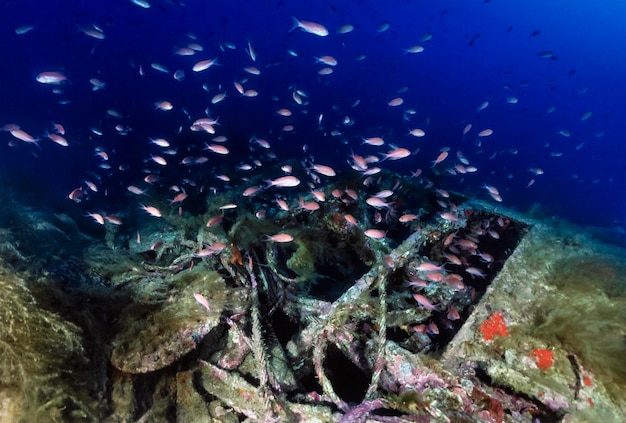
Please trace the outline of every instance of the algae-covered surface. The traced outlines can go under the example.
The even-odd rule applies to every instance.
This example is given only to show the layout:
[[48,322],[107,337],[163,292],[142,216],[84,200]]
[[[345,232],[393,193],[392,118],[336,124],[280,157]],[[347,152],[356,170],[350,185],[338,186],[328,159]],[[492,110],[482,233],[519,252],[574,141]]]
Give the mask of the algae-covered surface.
[[94,387],[94,383],[84,377],[89,374],[88,355],[84,347],[85,341],[83,332],[79,326],[46,309],[44,305],[38,302],[25,281],[3,262],[0,262],[0,323],[0,421],[92,421],[97,418],[95,411],[95,399],[88,394]]
[[452,366],[462,360],[475,361],[481,373],[495,385],[532,399],[550,408],[557,417],[572,421],[621,421],[626,406],[623,387],[626,382],[623,363],[626,352],[626,279],[624,250],[597,242],[588,234],[535,222],[532,229],[509,259],[483,299],[483,307],[477,309],[444,354],[443,359]]
[[[620,421],[625,410],[623,358],[626,354],[626,280],[624,251],[560,221],[541,221],[460,197],[455,220],[425,212],[418,222],[389,224],[388,238],[374,239],[344,217],[349,211],[364,221],[370,212],[361,197],[349,202],[343,197],[327,200],[319,211],[276,212],[262,220],[244,210],[231,212],[219,226],[197,225],[211,217],[182,217],[141,226],[143,241],[115,233],[100,240],[58,227],[67,219],[57,219],[38,226],[50,236],[58,236],[56,253],[71,252],[76,263],[65,267],[60,256],[32,256],[29,242],[36,242],[38,232],[4,233],[2,249],[12,252],[0,267],[1,309],[0,422],[69,421],[76,422],[178,421],[185,422],[292,421],[557,422]],[[270,234],[289,234],[293,239],[285,242],[271,241]]]

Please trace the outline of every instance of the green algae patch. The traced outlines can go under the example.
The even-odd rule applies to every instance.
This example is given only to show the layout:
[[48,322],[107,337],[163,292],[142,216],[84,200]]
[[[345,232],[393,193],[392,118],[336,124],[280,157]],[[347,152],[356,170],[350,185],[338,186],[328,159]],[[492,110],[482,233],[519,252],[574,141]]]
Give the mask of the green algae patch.
[[584,367],[593,372],[603,383],[609,393],[616,399],[626,401],[623,397],[623,388],[626,384],[626,368],[623,361],[626,353],[626,267],[609,258],[598,256],[581,256],[558,261],[553,266],[551,283],[556,289],[539,301],[532,326],[533,335],[548,345],[559,344],[577,356]]
[[246,214],[237,220],[228,233],[229,238],[233,243],[241,248],[245,248],[260,241],[264,235],[273,235],[279,232],[281,228],[267,219],[257,219],[254,215]]
[[314,235],[302,230],[294,240],[297,247],[295,251],[286,262],[286,266],[297,275],[298,280],[307,281],[314,280],[316,275],[315,265],[323,259],[324,251],[324,244],[314,237]]
[[84,357],[83,338],[80,328],[62,318],[57,314],[43,308],[27,286],[26,281],[0,263],[0,343],[0,421],[29,422],[39,421],[54,422],[77,421],[96,421],[93,413],[96,407],[87,394],[87,362]]

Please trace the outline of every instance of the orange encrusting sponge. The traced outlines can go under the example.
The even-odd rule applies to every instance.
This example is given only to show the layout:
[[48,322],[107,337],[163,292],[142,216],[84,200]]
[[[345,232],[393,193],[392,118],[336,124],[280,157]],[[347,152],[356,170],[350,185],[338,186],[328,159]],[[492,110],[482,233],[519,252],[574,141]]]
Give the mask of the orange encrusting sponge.
[[509,335],[507,331],[506,323],[504,319],[500,313],[494,313],[486,320],[481,324],[480,329],[483,335],[483,338],[488,341],[493,339],[494,336],[497,335],[504,337]]
[[537,367],[542,370],[549,370],[552,366],[554,361],[553,352],[547,349],[533,349],[532,354],[536,362]]

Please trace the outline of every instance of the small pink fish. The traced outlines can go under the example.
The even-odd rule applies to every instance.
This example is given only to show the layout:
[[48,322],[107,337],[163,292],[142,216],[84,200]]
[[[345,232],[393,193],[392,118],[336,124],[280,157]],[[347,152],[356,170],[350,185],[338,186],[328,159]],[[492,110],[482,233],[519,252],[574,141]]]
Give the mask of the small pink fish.
[[293,241],[293,236],[284,233],[280,233],[280,234],[273,235],[271,236],[267,236],[266,240],[275,242],[280,243],[284,243]]
[[423,288],[428,286],[429,284],[429,282],[422,279],[416,278],[412,278],[408,283],[409,286],[415,286],[413,287]]
[[98,192],[98,188],[96,184],[90,181],[86,180],[84,182],[90,190],[94,192]]
[[422,169],[418,169],[415,171],[411,172],[411,178],[415,178],[419,177],[422,173]]
[[47,137],[54,142],[59,145],[64,146],[64,147],[69,145],[68,141],[62,136],[57,134],[47,133]]
[[209,313],[211,312],[208,301],[206,297],[199,293],[194,292],[193,295],[196,301],[206,309],[207,313]]
[[249,197],[253,196],[261,190],[261,187],[253,186],[255,187],[250,187],[243,191],[242,195],[245,197]]
[[401,97],[398,97],[394,98],[388,102],[388,106],[392,107],[396,107],[401,105],[405,102],[404,101]]
[[447,318],[450,320],[456,320],[460,319],[460,315],[457,309],[454,305],[450,305],[447,310]]
[[451,287],[456,290],[463,290],[465,289],[465,285],[461,276],[457,274],[448,274],[447,276],[446,274],[445,282]]
[[300,196],[299,202],[301,210],[312,211],[319,210],[320,206],[317,202],[313,201],[309,202],[305,202]]
[[211,67],[216,65],[220,65],[217,62],[217,58],[214,59],[208,60],[203,60],[198,62],[193,65],[192,70],[195,72],[200,72],[210,68]]
[[353,162],[353,166],[356,170],[361,171],[367,170],[368,168],[368,164],[364,158],[354,153],[353,153],[349,156],[352,158]]
[[416,219],[417,219],[418,216],[414,214],[405,214],[401,216],[400,216],[398,220],[402,223],[407,223]]
[[206,144],[205,149],[221,155],[225,155],[229,154],[229,151],[225,146],[217,144]]
[[425,131],[419,128],[414,128],[416,129],[412,129],[409,131],[409,135],[411,135],[415,137],[421,137],[425,136]]
[[429,272],[425,274],[425,278],[432,282],[442,282],[444,279],[444,275],[440,273],[434,272]]
[[486,275],[479,269],[474,267],[468,267],[464,270],[471,275],[479,277],[484,279]]
[[78,187],[73,190],[69,193],[68,198],[78,203],[82,201],[82,197],[86,194],[82,187]]
[[293,21],[294,21],[294,25],[291,30],[296,29],[294,28],[299,28],[305,32],[318,36],[323,37],[327,36],[329,33],[327,29],[321,24],[315,22],[307,21],[300,21],[294,17],[292,17]]
[[104,218],[107,221],[115,225],[122,225],[123,223],[123,222],[119,217],[112,215],[105,215]]
[[278,206],[281,210],[288,211],[289,211],[289,207],[286,201],[282,199],[278,198],[275,201]]
[[11,135],[20,140],[29,143],[34,143],[36,144],[38,140],[33,137],[29,134],[22,130],[18,128],[14,129],[12,129],[9,131]]
[[320,202],[324,202],[325,200],[325,194],[323,191],[319,190],[312,190],[311,193],[316,199],[316,200]]
[[207,227],[213,227],[219,225],[222,221],[224,217],[224,215],[219,215],[212,217],[207,221],[206,226]]
[[393,203],[386,202],[383,200],[377,197],[369,197],[366,201],[367,204],[377,209],[380,209],[385,208],[390,209],[393,207]]
[[435,310],[436,306],[431,303],[426,297],[420,294],[413,294],[414,299],[421,305],[426,308],[430,310]]
[[65,135],[65,130],[62,124],[56,123],[53,122],[54,131],[61,135]]
[[163,111],[171,111],[173,108],[173,106],[171,102],[164,100],[153,103],[155,104],[155,109],[157,109]]
[[160,211],[156,208],[152,206],[139,205],[145,211],[152,216],[157,217],[161,217],[162,215]]
[[300,184],[300,180],[294,176],[282,176],[284,177],[280,177],[273,180],[268,180],[266,181],[268,184],[267,188],[274,186],[279,187],[294,187],[299,185]]
[[93,220],[102,225],[104,225],[104,219],[102,215],[98,213],[89,213],[88,211],[87,216],[92,218]]
[[478,253],[478,256],[485,262],[490,263],[494,261],[494,259],[493,255],[486,253]]
[[373,195],[373,197],[374,197],[382,199],[390,197],[392,194],[393,196],[393,191],[391,190],[382,190]]
[[151,158],[151,160],[158,164],[162,166],[166,166],[167,164],[167,162],[163,157],[159,156],[152,155]]
[[50,71],[48,72],[42,72],[36,76],[36,81],[43,84],[52,84],[57,85],[63,83],[61,82],[67,81],[67,77],[63,73]]
[[484,184],[483,187],[492,195],[499,195],[499,190],[495,187],[491,185]]
[[316,164],[317,165],[313,165],[311,169],[325,176],[331,177],[336,175],[336,173],[334,169],[330,167],[329,166]]
[[367,144],[373,146],[382,146],[384,143],[384,141],[382,137],[372,137],[368,138],[362,138],[363,140],[363,144]]
[[187,197],[188,195],[184,192],[180,192],[182,193],[177,194],[174,198],[170,200],[170,204],[175,204],[183,202]]
[[139,188],[133,185],[129,185],[127,188],[128,191],[136,195],[146,195],[146,191]]
[[435,322],[430,322],[428,326],[427,332],[434,335],[439,334],[439,329]]
[[250,140],[251,143],[254,143],[265,149],[269,149],[271,148],[271,144],[267,140],[263,139],[255,138],[257,137],[252,137]]
[[356,226],[358,225],[358,223],[354,217],[350,214],[346,214],[345,216],[344,214],[344,219],[350,224]]
[[447,221],[454,222],[458,221],[458,217],[454,214],[449,212],[444,212],[440,214],[440,217]]
[[432,167],[433,167],[442,162],[448,157],[448,151],[444,151],[439,154],[439,156],[433,162]]
[[411,154],[410,150],[409,150],[405,148],[397,148],[392,150],[391,150],[383,155],[383,159],[381,160],[397,160],[410,156]]
[[382,239],[386,237],[386,232],[381,230],[375,229],[369,229],[364,231],[364,233],[367,237],[375,239]]
[[432,263],[426,262],[422,262],[424,263],[420,263],[417,267],[417,270],[427,272],[434,272],[441,271],[445,270],[444,265],[438,266]]
[[462,263],[460,259],[456,256],[452,254],[444,254],[444,256],[448,261],[450,263],[454,265],[458,265],[458,266],[462,265]]

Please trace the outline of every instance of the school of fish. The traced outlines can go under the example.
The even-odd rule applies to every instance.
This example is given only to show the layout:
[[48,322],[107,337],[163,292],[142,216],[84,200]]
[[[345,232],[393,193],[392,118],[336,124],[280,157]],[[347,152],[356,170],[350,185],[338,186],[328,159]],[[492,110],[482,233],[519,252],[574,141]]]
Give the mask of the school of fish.
[[[385,222],[392,217],[405,226],[418,219],[418,210],[395,210],[398,203],[395,192],[401,183],[370,196],[348,188],[324,192],[324,185],[351,171],[359,174],[364,188],[376,187],[380,180],[376,175],[384,169],[393,170],[394,161],[410,162],[414,169],[409,176],[437,193],[441,220],[458,221],[456,207],[445,190],[435,187],[427,174],[463,177],[479,171],[461,151],[453,152],[450,147],[441,147],[438,156],[427,157],[420,153],[422,143],[437,143],[428,136],[428,116],[421,116],[422,126],[410,122],[419,114],[402,95],[409,87],[404,87],[390,94],[387,104],[380,104],[380,111],[402,109],[404,133],[393,137],[383,131],[367,130],[357,136],[361,144],[351,142],[345,132],[355,124],[349,109],[340,111],[345,115],[340,124],[327,128],[325,113],[309,113],[313,106],[323,105],[315,95],[315,87],[304,87],[289,83],[288,74],[284,78],[289,97],[272,92],[265,92],[259,78],[279,66],[258,53],[264,47],[251,39],[243,46],[224,41],[216,45],[205,45],[194,33],[186,33],[186,43],[172,46],[178,68],[174,70],[158,62],[129,64],[127,71],[143,76],[152,71],[182,83],[191,72],[210,78],[213,71],[227,63],[232,54],[247,58],[249,64],[227,80],[203,84],[201,89],[209,94],[203,113],[188,111],[185,106],[166,98],[155,98],[144,106],[164,115],[180,109],[188,120],[168,134],[156,134],[147,139],[134,141],[145,145],[143,161],[143,177],[122,187],[106,185],[112,173],[125,171],[129,165],[117,159],[118,152],[104,140],[109,136],[133,137],[133,122],[123,113],[113,108],[106,110],[107,118],[114,121],[113,134],[96,125],[90,128],[94,154],[100,165],[67,191],[68,198],[84,208],[84,215],[100,225],[124,225],[125,210],[91,210],[91,199],[108,195],[114,190],[126,190],[136,207],[152,218],[162,218],[174,214],[182,215],[190,198],[217,194],[237,185],[243,193],[241,201],[253,205],[257,218],[266,218],[270,210],[316,212],[329,196],[346,204],[363,200],[371,209],[375,226],[357,221],[352,215],[346,214],[346,222],[361,228],[365,236],[379,241],[386,237]],[[229,146],[228,129],[220,121],[220,111],[226,104],[244,100],[258,103],[256,107],[269,107],[261,102],[260,96],[274,98],[277,132],[249,133],[248,152]],[[352,149],[345,157],[345,166],[336,169],[307,153],[309,145],[300,145],[302,153],[297,170],[293,165],[268,166],[280,160],[273,146],[280,148],[290,134],[296,134],[303,118],[315,122],[320,137],[329,137],[341,145],[351,145]],[[54,121],[39,137],[17,123],[6,123],[1,129],[9,134],[8,145],[26,144],[36,150],[49,141],[63,148],[73,148],[72,129]],[[108,89],[114,83],[97,74],[87,81],[72,80],[69,72],[50,68],[36,74],[35,83],[49,86],[54,94],[61,94],[66,84],[91,84],[94,95]],[[287,21],[283,30],[295,37],[312,37],[306,42],[315,43],[317,38],[342,37],[356,30],[350,23],[330,30],[322,23],[293,17],[291,30]],[[320,42],[318,54],[311,57],[311,72],[317,72],[321,84],[347,61],[363,61],[366,57],[335,57],[328,54]],[[484,139],[498,137],[491,128],[474,129],[470,122],[458,130],[461,139],[472,138],[479,148]],[[220,166],[221,156],[240,162],[229,171],[213,172],[212,180],[195,180],[194,169]],[[427,33],[418,39],[419,44],[399,49],[396,55],[427,55],[432,34]],[[80,27],[80,32],[98,43],[108,43],[104,28],[96,24]],[[176,138],[193,133],[201,134],[203,140],[196,145],[179,148]],[[497,204],[504,200],[500,190],[486,181],[481,181],[488,197]],[[267,241],[289,242],[294,239],[289,233],[267,234]],[[256,203],[258,194],[265,191],[274,192],[273,203]],[[531,165],[529,188],[544,171]],[[34,30],[37,26],[21,25],[14,32],[22,37]],[[222,217],[216,214],[205,223],[209,227],[220,224]],[[144,9],[152,9],[147,1],[131,0],[134,5]],[[237,208],[238,204],[220,204],[221,213]],[[251,176],[263,172],[264,182],[251,182]],[[295,47],[284,51],[287,56],[299,58]],[[491,105],[488,100],[476,107],[477,114]],[[386,32],[390,24],[384,23],[376,31]],[[508,97],[508,104],[517,104],[517,98]],[[587,112],[580,120],[588,120],[592,112]],[[359,107],[360,98],[350,108]],[[165,190],[169,195],[167,199],[162,198]]]

